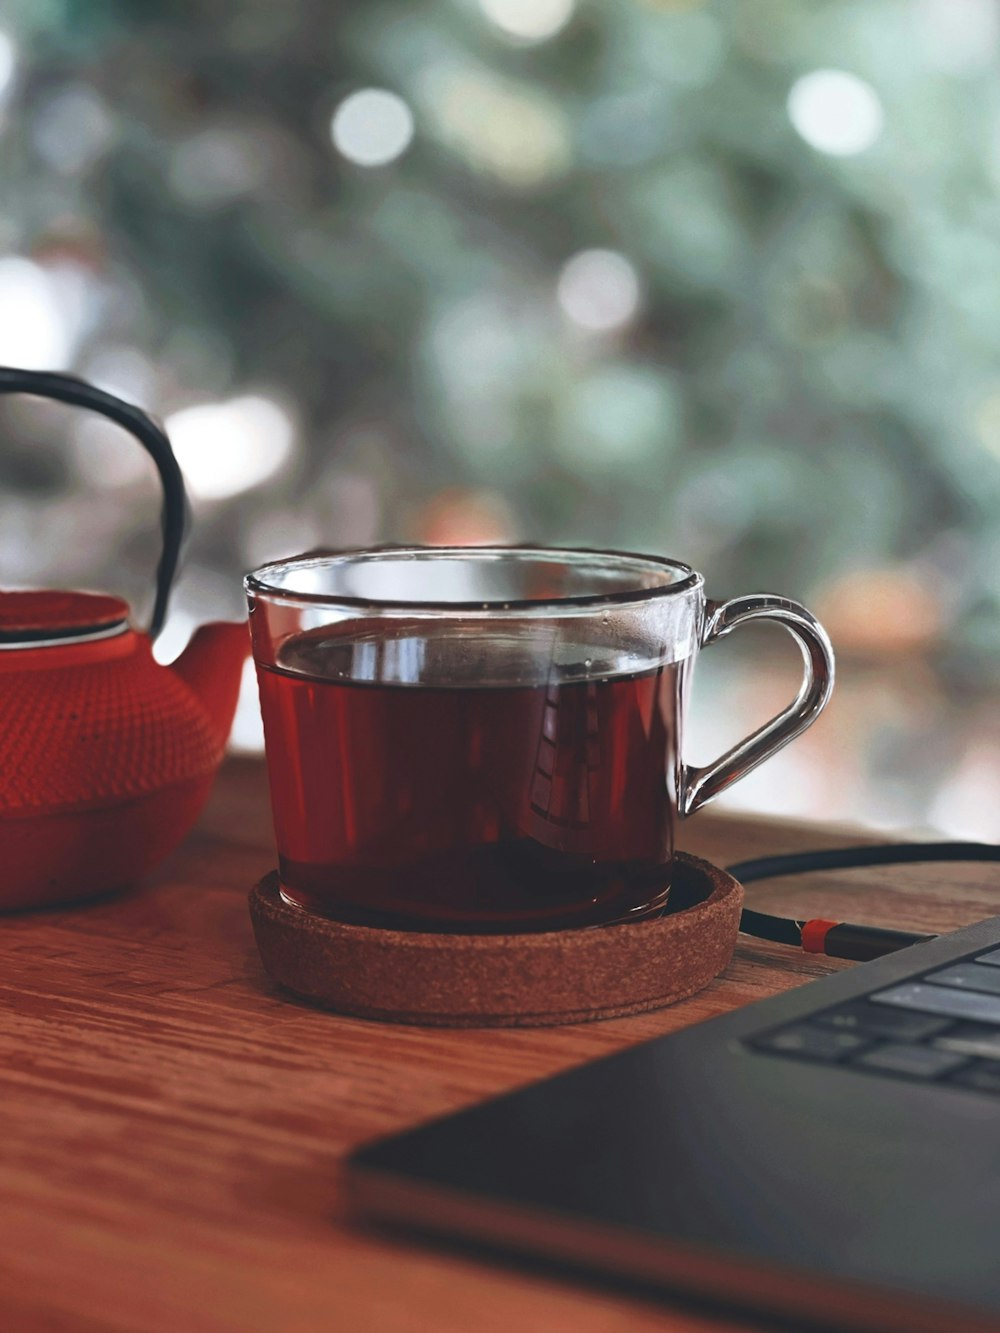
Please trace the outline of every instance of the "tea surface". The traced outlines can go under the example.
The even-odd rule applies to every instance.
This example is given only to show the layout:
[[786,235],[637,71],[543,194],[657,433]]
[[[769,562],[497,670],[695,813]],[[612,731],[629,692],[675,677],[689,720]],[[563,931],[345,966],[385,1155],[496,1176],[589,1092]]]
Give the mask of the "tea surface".
[[615,920],[659,906],[666,896],[673,845],[680,664],[621,671],[633,658],[604,646],[568,644],[537,623],[508,624],[502,637],[468,621],[410,623],[311,631],[284,644],[276,667],[258,667],[281,880],[286,898],[306,908],[354,923],[409,929],[487,932],[579,926]]

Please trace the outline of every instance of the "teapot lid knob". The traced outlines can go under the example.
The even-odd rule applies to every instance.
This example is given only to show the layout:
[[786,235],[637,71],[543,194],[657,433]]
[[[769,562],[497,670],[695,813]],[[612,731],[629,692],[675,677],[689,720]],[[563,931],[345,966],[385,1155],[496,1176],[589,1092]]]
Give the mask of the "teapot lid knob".
[[39,647],[107,638],[124,632],[128,627],[129,608],[125,600],[109,595],[71,591],[1,591],[0,596],[0,649],[23,647]]

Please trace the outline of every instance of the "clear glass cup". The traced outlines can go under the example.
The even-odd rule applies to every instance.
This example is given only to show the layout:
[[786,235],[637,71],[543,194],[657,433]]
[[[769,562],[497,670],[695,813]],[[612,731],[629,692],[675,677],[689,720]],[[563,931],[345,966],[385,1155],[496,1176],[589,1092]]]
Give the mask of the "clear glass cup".
[[[475,932],[543,930],[626,921],[661,910],[669,893],[675,825],[807,728],[824,708],[832,688],[835,664],[827,635],[805,607],[782,597],[754,593],[721,603],[706,600],[702,576],[678,560],[613,552],[532,548],[395,548],[301,556],[265,566],[246,577],[283,896],[303,908],[352,923],[400,929]],[[751,620],[784,625],[801,647],[805,670],[799,695],[785,710],[710,766],[698,768],[683,762],[682,732],[691,674],[699,650]]]

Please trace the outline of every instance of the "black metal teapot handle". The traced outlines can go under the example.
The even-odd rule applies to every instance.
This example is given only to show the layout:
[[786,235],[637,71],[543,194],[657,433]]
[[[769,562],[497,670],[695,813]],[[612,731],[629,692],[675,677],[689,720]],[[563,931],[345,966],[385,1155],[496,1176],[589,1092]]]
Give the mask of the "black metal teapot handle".
[[177,568],[185,524],[186,500],[182,474],[167,436],[161,427],[142,410],[74,376],[56,373],[0,367],[0,394],[20,393],[52,399],[96,412],[125,429],[144,447],[155,463],[163,488],[162,524],[163,544],[156,574],[156,592],[149,633],[155,637],[163,627],[171,589]]

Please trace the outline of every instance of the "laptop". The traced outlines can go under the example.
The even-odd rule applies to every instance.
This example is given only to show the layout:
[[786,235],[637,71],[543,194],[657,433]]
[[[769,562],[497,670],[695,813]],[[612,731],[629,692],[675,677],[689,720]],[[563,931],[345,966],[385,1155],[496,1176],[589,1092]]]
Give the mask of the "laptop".
[[997,917],[569,1071],[549,1080],[359,1149],[348,1161],[347,1186],[357,1216],[604,1276],[819,1325],[905,1333],[1000,1330],[1000,921]]

